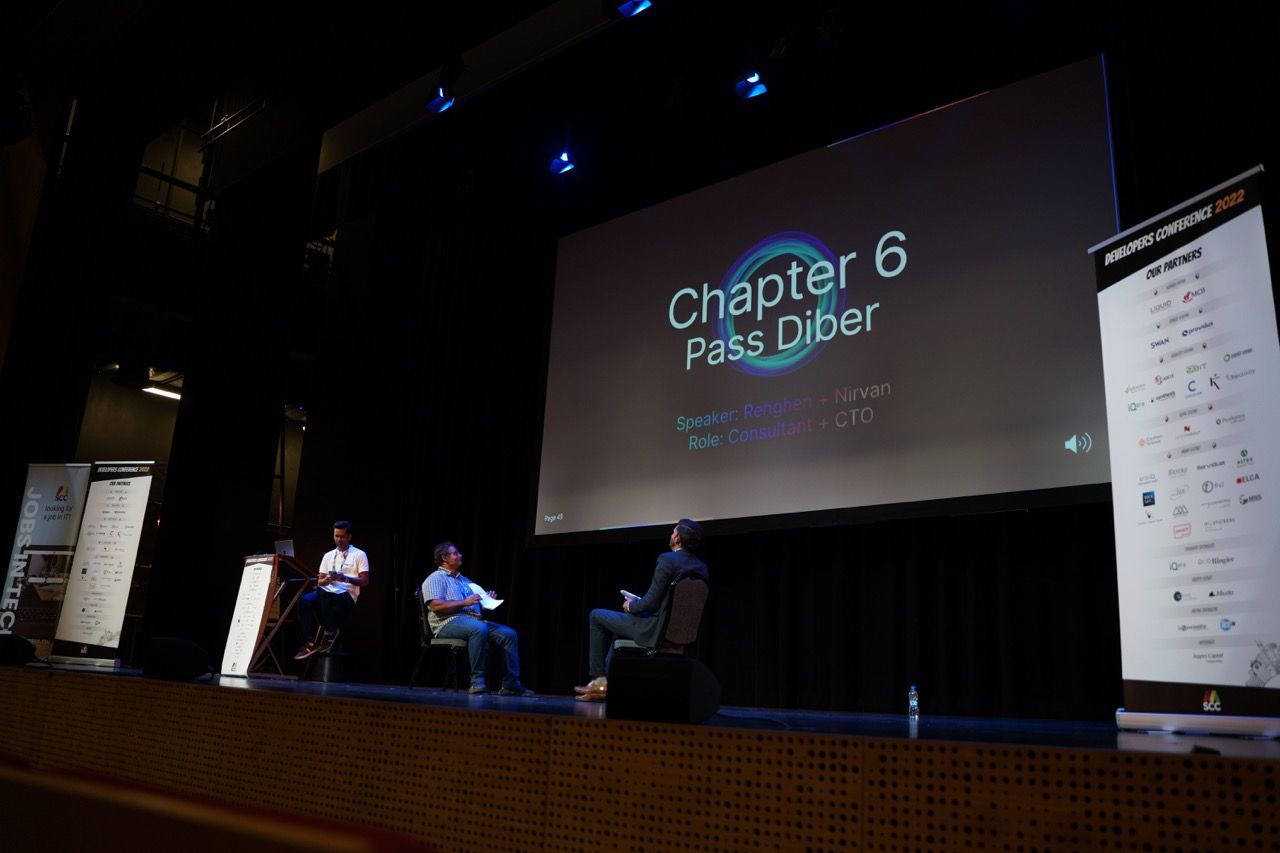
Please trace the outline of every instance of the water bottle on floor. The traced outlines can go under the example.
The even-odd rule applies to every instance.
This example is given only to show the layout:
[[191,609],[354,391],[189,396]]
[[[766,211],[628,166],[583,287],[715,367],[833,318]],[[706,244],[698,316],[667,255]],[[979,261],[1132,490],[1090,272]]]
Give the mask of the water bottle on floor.
[[919,700],[917,686],[911,684],[908,694],[908,719],[913,722],[918,721],[919,717]]

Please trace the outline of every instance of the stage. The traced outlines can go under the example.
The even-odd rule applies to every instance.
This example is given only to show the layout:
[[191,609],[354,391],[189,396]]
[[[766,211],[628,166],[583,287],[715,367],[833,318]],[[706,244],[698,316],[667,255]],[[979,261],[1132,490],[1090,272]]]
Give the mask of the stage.
[[[1118,732],[1111,724],[929,717],[912,726],[902,717],[726,707],[700,726],[607,719],[605,706],[554,694],[520,698],[384,685],[309,683],[280,678],[217,678],[203,682],[167,682],[144,678],[135,671],[31,666],[0,670],[6,715],[0,750],[38,770],[90,773],[234,805],[264,807],[298,815],[322,815],[417,837],[442,850],[573,849],[1079,849],[1275,847],[1280,840],[1276,801],[1280,748],[1277,741]],[[339,791],[340,814],[327,807]]]

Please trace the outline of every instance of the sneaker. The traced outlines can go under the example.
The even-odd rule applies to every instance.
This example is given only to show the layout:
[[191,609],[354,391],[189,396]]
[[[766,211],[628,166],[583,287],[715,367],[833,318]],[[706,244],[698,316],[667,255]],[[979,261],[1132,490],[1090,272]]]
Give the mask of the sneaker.
[[467,692],[470,694],[482,694],[487,692],[487,687],[482,684],[474,684],[469,687]]
[[302,645],[302,646],[294,656],[294,660],[304,660],[308,658],[317,651],[316,645],[312,642],[308,641]]
[[338,636],[338,628],[331,631],[328,630],[324,631],[319,643],[315,649],[315,653],[325,653],[329,651],[335,643]]
[[527,697],[535,695],[535,691],[524,687],[521,683],[517,683],[511,686],[504,686],[498,691],[499,695],[506,696]]

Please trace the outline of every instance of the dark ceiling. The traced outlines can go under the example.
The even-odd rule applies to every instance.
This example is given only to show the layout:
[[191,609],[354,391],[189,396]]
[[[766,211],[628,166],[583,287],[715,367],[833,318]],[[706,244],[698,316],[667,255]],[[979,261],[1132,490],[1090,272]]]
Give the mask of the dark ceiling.
[[[1274,162],[1278,134],[1264,113],[1278,82],[1274,30],[1258,25],[1257,6],[1240,2],[1191,9],[1146,2],[1115,8],[1092,4],[1006,2],[937,8],[927,4],[852,4],[823,0],[756,2],[661,0],[636,19],[601,25],[576,43],[545,55],[442,116],[416,125],[317,177],[318,149],[324,132],[448,61],[555,7],[585,9],[605,23],[604,5],[588,0],[550,2],[292,3],[231,2],[197,6],[152,2],[97,3],[78,1],[23,4],[5,37],[11,76],[29,88],[47,161],[54,162],[70,97],[107,115],[111,138],[98,135],[91,147],[114,146],[84,168],[116,168],[126,185],[145,143],[177,122],[202,132],[219,116],[259,100],[266,106],[211,147],[212,193],[222,211],[257,211],[258,222],[272,218],[295,259],[302,244],[376,212],[416,204],[483,217],[500,209],[521,211],[554,244],[554,237],[798,153],[1102,51],[1108,59],[1122,222],[1130,225],[1259,162]],[[173,266],[200,267],[204,260],[138,262],[133,254],[122,259],[113,286],[126,306],[193,317],[206,297],[151,285]],[[743,103],[732,95],[732,79],[749,69],[762,71],[771,89],[766,97]],[[565,181],[547,174],[547,158],[569,145],[580,167]]]
[[[729,174],[1098,52],[1107,51],[1119,100],[1112,108],[1129,126],[1117,147],[1154,145],[1159,123],[1185,105],[1216,125],[1212,145],[1274,150],[1275,133],[1260,121],[1257,94],[1275,90],[1275,46],[1255,4],[1231,3],[1187,9],[1154,3],[1124,4],[1002,2],[937,8],[929,4],[853,4],[822,0],[751,2],[658,0],[651,9],[536,65],[449,116],[455,126],[472,121],[465,113],[499,112],[503,138],[540,148],[559,133],[619,154],[612,159],[627,173],[661,160],[662,192]],[[590,2],[251,3],[241,0],[201,6],[137,1],[121,3],[29,2],[13,12],[11,67],[37,95],[37,114],[50,130],[62,116],[60,97],[108,98],[118,112],[121,131],[145,141],[176,121],[206,127],[213,116],[258,98],[287,113],[290,142],[315,141],[324,131],[441,64],[552,6],[607,8]],[[732,77],[749,67],[766,71],[771,87],[768,102],[745,109],[728,94]],[[1145,151],[1144,162],[1128,164],[1142,186],[1166,178]],[[653,187],[655,174],[642,172],[646,187]]]

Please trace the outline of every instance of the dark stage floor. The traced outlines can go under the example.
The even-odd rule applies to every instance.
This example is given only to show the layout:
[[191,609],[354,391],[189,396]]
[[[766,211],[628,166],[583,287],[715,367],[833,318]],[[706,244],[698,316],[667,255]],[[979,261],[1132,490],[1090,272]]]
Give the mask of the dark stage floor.
[[[1140,752],[1215,754],[1239,758],[1280,759],[1280,741],[1272,739],[1120,731],[1114,724],[1099,722],[924,716],[913,726],[904,715],[891,715],[734,707],[725,707],[701,725],[726,728],[960,743],[986,743],[1002,746],[1076,748]],[[526,698],[500,696],[495,693],[474,695],[435,688],[369,684],[308,682],[280,676],[226,677],[216,675],[201,682],[213,688],[268,691],[467,709],[483,713],[517,713],[607,719],[605,704],[582,702],[566,695],[539,694]],[[58,663],[58,669],[120,677],[142,677],[142,671],[123,667],[109,668]]]

